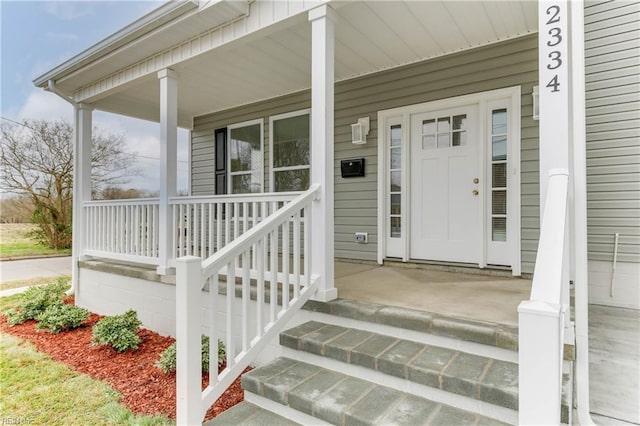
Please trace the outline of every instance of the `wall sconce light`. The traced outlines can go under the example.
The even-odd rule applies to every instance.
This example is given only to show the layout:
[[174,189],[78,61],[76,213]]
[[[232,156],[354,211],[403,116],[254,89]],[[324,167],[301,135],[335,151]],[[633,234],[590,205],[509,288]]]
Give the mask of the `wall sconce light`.
[[532,94],[533,100],[533,109],[532,116],[533,120],[539,120],[539,86],[535,86],[534,85]]
[[370,121],[369,117],[362,117],[364,118],[359,118],[357,123],[351,125],[352,131],[352,143],[358,145],[362,144],[366,144],[366,136],[368,135],[370,128]]

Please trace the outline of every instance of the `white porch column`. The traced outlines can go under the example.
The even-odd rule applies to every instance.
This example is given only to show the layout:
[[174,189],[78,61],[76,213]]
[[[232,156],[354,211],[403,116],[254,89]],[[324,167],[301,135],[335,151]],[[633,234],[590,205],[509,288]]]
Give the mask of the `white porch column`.
[[309,11],[308,17],[312,27],[312,82],[311,95],[312,99],[311,124],[311,183],[320,183],[320,198],[312,204],[311,216],[313,223],[311,233],[313,245],[311,259],[311,274],[321,277],[315,300],[328,301],[337,298],[337,291],[334,286],[334,120],[334,26],[336,18],[335,13],[327,4]]
[[569,39],[568,26],[569,12],[567,0],[544,0],[538,2],[539,48],[539,117],[540,217],[542,218],[549,179],[549,172],[554,169],[569,169],[569,96],[570,92],[568,43]]
[[165,69],[158,72],[158,78],[160,82],[160,174],[159,215],[159,265],[157,269],[158,274],[166,275],[169,268],[169,261],[173,256],[171,249],[173,231],[169,203],[169,198],[175,196],[177,192],[176,165],[177,151],[177,74],[172,69]]
[[79,275],[78,262],[83,256],[86,229],[85,228],[83,206],[85,201],[91,200],[92,183],[91,178],[92,125],[92,108],[86,104],[76,104],[74,108],[74,128],[73,177],[72,246],[72,287],[70,291],[78,297],[79,289],[78,283]]
[[[572,81],[570,70],[571,60],[569,46],[570,41],[569,26],[570,13],[568,0],[543,0],[538,3],[539,46],[539,139],[540,219],[543,215],[548,188],[550,171],[554,169],[571,170],[569,158],[570,146],[570,98]],[[567,250],[563,265],[562,294],[562,303],[568,306],[570,302],[569,289],[571,252]],[[573,218],[568,215],[565,247],[570,248]],[[570,314],[566,314],[566,326],[570,325]]]

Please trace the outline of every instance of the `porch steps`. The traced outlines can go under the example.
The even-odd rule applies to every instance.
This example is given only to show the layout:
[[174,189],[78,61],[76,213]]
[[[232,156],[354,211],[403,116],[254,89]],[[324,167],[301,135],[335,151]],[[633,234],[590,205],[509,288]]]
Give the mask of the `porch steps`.
[[[246,412],[245,404],[253,404],[287,418],[287,422],[267,422],[263,424],[288,424],[288,420],[300,424],[368,425],[401,424],[457,425],[470,424],[517,424],[518,393],[517,328],[509,326],[357,301],[339,299],[328,303],[310,302],[304,308],[314,312],[306,316],[312,319],[280,333],[278,359],[246,374],[242,380],[246,401],[229,412]],[[563,386],[562,423],[570,423],[571,373],[565,375]],[[246,424],[233,417],[219,417],[210,424]]]

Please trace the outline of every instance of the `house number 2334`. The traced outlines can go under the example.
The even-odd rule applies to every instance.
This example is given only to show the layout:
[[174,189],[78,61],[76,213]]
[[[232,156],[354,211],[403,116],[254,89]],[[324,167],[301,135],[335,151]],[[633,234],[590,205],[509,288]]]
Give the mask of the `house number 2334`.
[[563,37],[561,26],[561,8],[557,5],[551,5],[546,10],[547,21],[546,22],[547,33],[550,38],[546,41],[546,45],[549,48],[548,59],[546,66],[547,69],[552,70],[557,70],[553,76],[546,85],[546,87],[551,89],[550,92],[560,92],[560,83],[558,75],[558,71],[563,65],[562,47]]

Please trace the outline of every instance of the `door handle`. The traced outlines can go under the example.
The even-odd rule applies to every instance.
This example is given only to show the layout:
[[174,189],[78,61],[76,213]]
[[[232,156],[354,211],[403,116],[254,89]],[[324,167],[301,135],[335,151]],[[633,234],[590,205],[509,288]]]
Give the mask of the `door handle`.
[[474,196],[477,196],[479,193],[480,192],[476,189],[475,188],[472,192]]

